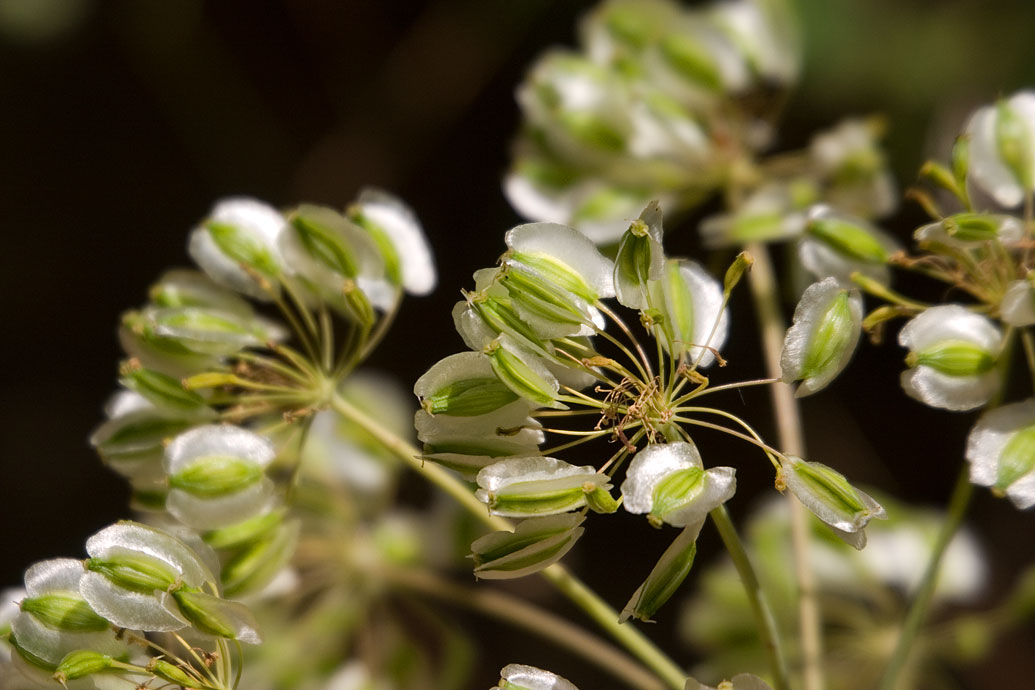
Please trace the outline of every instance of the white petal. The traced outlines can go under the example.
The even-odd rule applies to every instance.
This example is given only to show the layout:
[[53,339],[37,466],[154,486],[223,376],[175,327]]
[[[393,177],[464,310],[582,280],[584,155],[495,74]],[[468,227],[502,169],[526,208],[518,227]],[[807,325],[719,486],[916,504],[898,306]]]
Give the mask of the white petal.
[[70,652],[82,649],[88,649],[102,653],[117,656],[125,652],[125,643],[116,639],[113,630],[77,633],[67,632],[50,627],[28,613],[22,613],[12,621],[11,630],[19,645],[29,652],[56,666]]
[[1018,327],[1023,327],[1035,324],[1035,290],[1028,279],[1014,280],[1009,284],[1001,302],[1000,311],[1002,320],[1007,324]]
[[530,666],[518,664],[509,664],[501,670],[501,679],[524,690],[579,690],[576,686],[562,677],[545,670]]
[[168,474],[176,474],[200,458],[210,456],[227,456],[242,459],[264,468],[276,457],[276,451],[271,441],[264,437],[237,426],[227,425],[206,425],[192,429],[177,436],[167,447],[165,453],[165,468]]
[[528,416],[532,406],[527,400],[520,398],[515,401],[488,414],[465,417],[459,417],[443,415],[432,415],[423,410],[416,411],[414,422],[419,440],[428,443],[434,443],[448,437],[466,436],[475,437],[495,434],[497,429],[511,429],[526,427],[517,435],[527,439],[535,445],[542,443],[542,432],[538,430],[539,423]]
[[1001,406],[987,412],[981,416],[968,436],[965,456],[970,463],[970,479],[972,483],[982,486],[992,486],[997,482],[1000,458],[1003,450],[1017,432],[1027,427],[1035,424],[1035,398],[1019,402]]
[[378,189],[366,188],[361,191],[356,203],[362,210],[362,214],[384,231],[397,251],[401,265],[403,286],[407,293],[418,295],[428,295],[435,287],[437,277],[433,257],[422,227],[411,209],[394,196]]
[[177,520],[196,530],[210,530],[228,526],[268,512],[274,503],[274,483],[267,477],[263,476],[261,480],[250,485],[239,491],[213,498],[202,498],[178,489],[171,489],[166,498],[165,507]]
[[[105,559],[114,558],[123,553],[138,553],[153,557],[172,567],[186,584],[199,587],[207,582],[218,582],[196,553],[181,541],[161,530],[130,521],[121,521],[104,529],[90,537],[86,543],[86,550],[91,557]],[[123,627],[138,627],[130,625]]]
[[187,626],[188,622],[174,606],[155,596],[131,591],[118,586],[99,573],[86,572],[80,583],[80,593],[97,613],[119,627],[155,632],[177,630]]
[[[483,469],[478,473],[477,482],[480,488],[489,492],[497,492],[504,488],[518,484],[531,483],[541,484],[541,490],[547,491],[553,488],[564,488],[578,485],[593,478],[597,473],[596,468],[589,466],[576,466],[551,457],[533,456],[508,458]],[[573,482],[571,478],[580,478]]]
[[939,343],[951,340],[959,340],[973,344],[990,353],[998,353],[1001,346],[1002,336],[1000,332],[988,318],[974,313],[962,306],[954,304],[948,304],[929,308],[907,323],[899,333],[899,344],[914,351],[923,351]]
[[504,193],[508,201],[521,216],[534,221],[553,223],[565,223],[571,218],[574,206],[571,195],[565,190],[558,190],[538,185],[528,177],[517,171],[513,171],[504,178]]
[[711,365],[716,360],[712,350],[697,346],[704,345],[719,351],[724,344],[728,333],[728,310],[724,309],[720,312],[723,302],[723,291],[721,285],[702,267],[694,261],[683,261],[680,265],[680,272],[693,298],[693,333],[690,342],[696,345],[688,350],[688,359],[692,362],[700,361],[699,366],[703,368]]
[[613,274],[613,263],[602,255],[587,237],[568,227],[552,223],[532,223],[518,226],[507,232],[506,239],[507,246],[517,253],[535,256],[542,256],[564,264],[581,277],[599,298],[614,297]]
[[[781,359],[782,379],[789,383],[801,379],[806,357],[817,330],[834,300],[838,299],[843,289],[834,278],[827,278],[808,287],[802,295],[795,310],[792,324],[785,337]],[[799,397],[810,394],[822,389],[842,371],[854,353],[861,332],[862,310],[862,297],[856,289],[849,294],[848,305],[852,320],[853,336],[840,355],[839,359],[822,371],[802,380],[796,393]]]
[[635,514],[642,514],[650,512],[653,506],[653,496],[655,487],[663,478],[676,471],[693,468],[703,468],[701,457],[695,445],[687,442],[653,444],[636,453],[627,469],[625,481],[621,484],[621,492],[624,498],[623,503],[626,510]]
[[685,527],[695,523],[703,522],[710,512],[733,497],[736,491],[736,470],[731,467],[714,467],[705,471],[703,478],[704,485],[699,494],[687,505],[679,509],[671,511],[663,516],[663,521],[667,524],[678,527]]
[[34,564],[27,569],[24,576],[25,589],[29,597],[35,597],[55,591],[78,592],[79,580],[85,572],[82,561],[76,559],[62,558],[41,561]]
[[956,411],[970,410],[986,403],[999,388],[999,377],[996,369],[977,376],[951,376],[937,371],[927,366],[920,366],[903,372],[900,380],[905,392],[912,397],[931,406]]
[[850,287],[854,285],[850,277],[853,272],[858,272],[884,285],[889,285],[891,277],[890,269],[887,265],[860,261],[847,257],[826,244],[819,241],[805,234],[800,241],[798,249],[802,265],[818,279],[833,277],[843,286]]

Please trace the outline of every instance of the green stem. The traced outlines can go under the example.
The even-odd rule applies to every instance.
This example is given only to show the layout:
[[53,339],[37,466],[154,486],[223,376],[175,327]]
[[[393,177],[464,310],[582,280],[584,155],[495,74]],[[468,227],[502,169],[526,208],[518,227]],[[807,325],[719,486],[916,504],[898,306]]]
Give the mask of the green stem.
[[[798,594],[799,627],[801,643],[803,683],[805,690],[823,690],[821,617],[816,592],[815,577],[809,562],[809,531],[805,509],[797,499],[788,494],[793,555]],[[786,327],[781,313],[775,273],[767,248],[763,244],[753,243],[746,248],[755,260],[749,275],[749,283],[758,314],[768,377],[776,379],[782,377],[781,356]],[[788,385],[777,383],[770,388],[780,445],[784,453],[805,457],[804,438],[798,405]]]
[[387,569],[380,571],[388,581],[400,587],[431,596],[510,623],[540,636],[581,656],[592,664],[606,669],[632,687],[641,690],[665,690],[666,685],[656,676],[619,649],[562,618],[506,593],[491,589],[463,587],[419,569]]
[[780,645],[779,637],[774,619],[759,581],[746,551],[724,506],[720,506],[709,513],[718,531],[740,577],[758,626],[762,644],[768,658],[772,671],[775,690],[788,690],[790,686],[787,667]]
[[947,548],[960,526],[974,489],[969,480],[969,465],[964,464],[957,480],[949,505],[948,514],[939,532],[918,589],[907,614],[901,633],[891,657],[887,664],[880,688],[884,690],[894,690],[901,672],[906,665],[915,640],[925,619],[936,586],[942,559]]
[[[554,564],[540,573],[616,640],[674,690],[683,690],[687,675],[675,663],[635,627],[618,624],[618,613],[562,565]],[[498,531],[513,531],[513,525],[505,519],[490,515],[486,506],[475,497],[466,484],[440,466],[423,462],[419,449],[386,429],[374,419],[334,392],[330,402],[331,407],[345,418],[359,425],[374,437],[387,449],[432,483],[447,493],[469,512],[491,529]]]

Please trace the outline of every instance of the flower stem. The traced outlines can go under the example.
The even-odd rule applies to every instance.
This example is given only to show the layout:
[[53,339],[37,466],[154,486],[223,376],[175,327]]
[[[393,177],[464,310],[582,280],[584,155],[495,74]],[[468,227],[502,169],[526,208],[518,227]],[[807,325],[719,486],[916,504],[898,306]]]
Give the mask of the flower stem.
[[721,505],[708,513],[716,527],[740,577],[758,626],[760,637],[772,671],[775,690],[786,690],[790,688],[787,669],[774,619],[759,581],[750,560],[725,507]]
[[[562,565],[555,563],[541,572],[544,577],[662,680],[671,690],[682,690],[687,677],[684,671],[635,627],[618,623],[618,613]],[[513,531],[510,521],[489,514],[486,505],[477,500],[466,484],[440,466],[423,462],[416,447],[386,429],[373,418],[341,397],[339,393],[334,393],[330,401],[331,407],[345,418],[359,425],[374,437],[387,449],[432,483],[447,493],[469,512],[493,530]]]
[[942,559],[947,548],[959,528],[973,492],[973,488],[969,480],[969,465],[964,464],[958,478],[951,497],[946,518],[942,524],[917,591],[908,612],[895,648],[887,664],[880,688],[884,690],[892,690],[896,688],[899,675],[906,665],[909,655],[913,648],[913,643],[923,623],[936,586]]
[[[803,683],[805,690],[819,690],[823,688],[821,620],[815,589],[815,578],[809,564],[809,531],[805,509],[795,497],[788,495],[795,573],[798,590],[798,604]],[[749,283],[758,314],[768,377],[780,378],[782,374],[780,360],[786,327],[780,309],[775,274],[767,248],[763,244],[753,243],[746,248],[755,260],[749,275]],[[788,385],[777,383],[770,388],[780,446],[785,453],[801,456],[805,456],[804,437],[798,404]]]
[[463,587],[425,571],[410,569],[388,569],[381,572],[389,582],[397,586],[434,597],[510,623],[534,633],[581,656],[596,666],[602,667],[627,683],[629,687],[641,690],[664,690],[667,686],[656,676],[619,649],[562,618],[504,592],[491,589]]

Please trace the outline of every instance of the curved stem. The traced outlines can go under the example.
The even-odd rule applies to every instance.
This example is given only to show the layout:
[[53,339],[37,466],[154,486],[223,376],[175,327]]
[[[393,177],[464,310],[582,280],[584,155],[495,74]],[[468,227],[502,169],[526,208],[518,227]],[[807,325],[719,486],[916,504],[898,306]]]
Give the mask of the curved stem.
[[560,617],[499,590],[460,586],[426,571],[410,569],[388,569],[379,571],[392,584],[446,601],[504,621],[538,635],[582,657],[596,666],[602,667],[627,683],[629,687],[641,690],[663,690],[667,687],[660,679],[616,647]]
[[[687,675],[675,663],[635,627],[618,624],[618,613],[562,565],[554,563],[540,573],[607,632],[649,668],[673,690],[683,690]],[[467,485],[440,466],[423,462],[418,449],[386,429],[374,419],[341,397],[338,393],[334,393],[330,401],[331,407],[345,418],[356,423],[378,440],[384,447],[450,496],[475,517],[492,529],[498,531],[513,531],[513,525],[507,520],[489,514],[487,507],[476,498]]]
[[[797,499],[788,494],[795,573],[798,589],[799,630],[801,639],[802,671],[805,690],[819,690],[823,689],[821,618],[816,592],[815,576],[809,565],[809,533],[806,510]],[[749,283],[758,314],[768,377],[778,379],[783,375],[780,361],[786,327],[781,314],[775,274],[767,249],[764,244],[754,243],[746,247],[754,259],[753,267],[749,274]],[[770,388],[780,446],[785,453],[801,456],[805,456],[804,438],[798,405],[788,385],[777,383]]]
[[789,690],[788,670],[780,645],[779,637],[774,619],[754,569],[724,506],[720,506],[709,513],[731,558],[738,573],[755,617],[762,643],[772,669],[775,690]]
[[947,516],[940,529],[918,589],[907,614],[901,633],[891,657],[887,664],[880,688],[884,690],[894,690],[900,674],[907,662],[915,639],[923,623],[936,586],[943,555],[959,528],[973,492],[973,487],[969,480],[969,465],[964,464],[957,480],[950,502]]

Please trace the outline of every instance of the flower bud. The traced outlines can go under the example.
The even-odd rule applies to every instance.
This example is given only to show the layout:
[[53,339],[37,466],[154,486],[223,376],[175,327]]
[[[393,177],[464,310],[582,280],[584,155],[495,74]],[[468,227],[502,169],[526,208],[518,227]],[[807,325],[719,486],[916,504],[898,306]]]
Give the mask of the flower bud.
[[1027,509],[1035,504],[1035,400],[1029,399],[1021,402],[1005,405],[986,412],[978,421],[968,436],[966,457],[970,463],[970,478],[972,483],[990,487],[996,495],[1009,497],[1019,509]]
[[725,298],[728,299],[736,285],[738,284],[745,273],[750,270],[753,265],[754,261],[753,257],[747,252],[739,252],[727,270],[723,282],[723,293]]
[[263,203],[249,198],[231,198],[219,202],[213,209],[208,219],[191,233],[188,253],[213,281],[256,299],[269,301],[283,270],[284,262],[278,247],[278,239],[286,226],[280,212]]
[[574,685],[565,679],[550,672],[531,666],[516,664],[509,664],[501,670],[501,676],[499,684],[490,690],[579,690]]
[[996,104],[980,108],[972,117],[967,126],[969,137],[969,178],[1003,206],[1010,207],[1019,205],[1026,194],[1030,194],[1035,184],[1035,92],[1022,91]]
[[598,473],[592,465],[578,467],[554,458],[533,456],[508,458],[482,469],[477,476],[478,490],[475,497],[487,504],[492,514],[508,517],[526,517],[558,514],[581,508],[586,502],[586,494],[601,486],[609,487],[608,476]]
[[776,486],[781,491],[790,490],[802,504],[821,520],[831,527],[837,536],[856,549],[862,549],[866,543],[864,528],[870,519],[887,519],[883,508],[868,495],[852,487],[844,476],[828,466],[813,462],[807,462],[796,456],[785,456],[778,472]]
[[696,553],[696,540],[703,525],[702,520],[685,527],[664,552],[646,579],[633,594],[621,613],[619,621],[624,622],[633,617],[646,622],[652,621],[652,617],[675,592],[686,578],[693,564]]
[[708,513],[732,497],[736,489],[735,470],[727,466],[704,470],[699,453],[692,443],[676,442],[650,445],[635,455],[627,470],[621,489],[626,510],[636,514],[647,513],[649,522],[658,528],[663,523],[681,527],[702,522]]
[[899,344],[912,350],[907,358],[908,371],[902,373],[901,382],[907,394],[931,406],[953,410],[965,410],[984,405],[999,387],[999,377],[994,367],[1002,346],[1002,333],[985,317],[974,313],[959,305],[950,304],[929,308],[906,324],[899,333]]
[[542,406],[562,409],[566,409],[565,405],[556,400],[559,389],[559,384],[553,375],[534,354],[520,347],[515,341],[505,334],[488,345],[484,353],[488,358],[492,369],[500,381],[520,397]]
[[862,220],[839,214],[826,206],[815,206],[810,211],[805,235],[799,245],[799,256],[804,267],[819,279],[834,277],[843,285],[851,286],[851,274],[857,271],[885,285],[890,281],[890,271],[887,265],[888,258],[900,248],[897,242],[890,236]]
[[613,280],[618,301],[625,306],[635,309],[647,308],[647,285],[649,280],[659,280],[662,276],[665,259],[662,247],[662,218],[659,203],[655,201],[648,205],[639,218],[632,223],[623,235],[616,256]]
[[648,292],[648,301],[650,308],[656,310],[660,318],[660,338],[664,347],[673,357],[698,362],[700,367],[706,367],[715,361],[715,355],[709,348],[719,349],[726,340],[728,328],[728,313],[723,307],[724,301],[721,287],[704,269],[694,262],[670,259],[665,264],[661,280],[650,282]]
[[793,324],[787,332],[781,357],[782,380],[788,383],[802,381],[795,394],[800,397],[820,391],[844,369],[853,354],[861,332],[862,314],[862,300],[858,291],[841,288],[835,279],[828,278],[805,289],[794,314]]
[[97,673],[108,670],[112,667],[113,660],[110,656],[89,650],[77,650],[66,655],[58,665],[53,675],[54,679],[62,683],[81,678]]
[[412,210],[396,197],[382,190],[371,188],[361,190],[358,199],[346,210],[349,220],[369,231],[384,260],[386,276],[392,284],[401,285],[408,294],[427,295],[435,288],[436,274],[432,253],[423,230]]
[[493,532],[474,541],[471,545],[475,576],[480,579],[509,579],[518,578],[539,571],[560,560],[581,536],[585,529],[581,525],[586,516],[575,513],[565,513],[557,515],[530,518],[522,521],[513,532],[503,531]]

